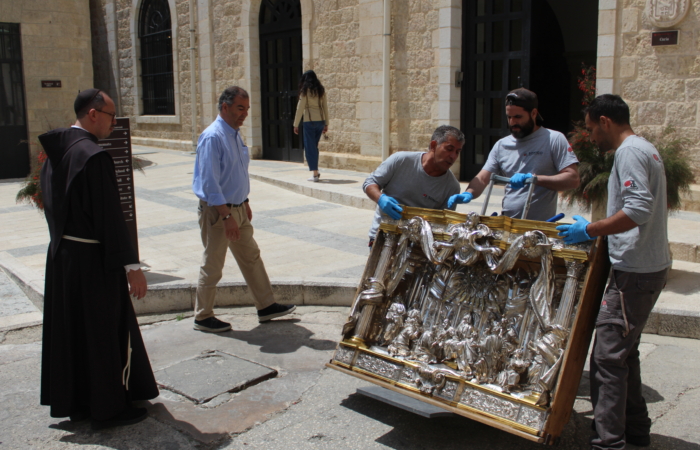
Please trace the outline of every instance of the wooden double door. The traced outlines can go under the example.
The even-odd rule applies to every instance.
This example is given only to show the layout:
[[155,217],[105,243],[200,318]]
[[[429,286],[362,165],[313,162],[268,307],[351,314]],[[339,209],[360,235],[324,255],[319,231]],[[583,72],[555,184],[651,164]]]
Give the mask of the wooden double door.
[[464,81],[461,88],[461,122],[467,141],[462,152],[461,178],[468,181],[481,170],[493,145],[509,133],[505,112],[505,96],[510,90],[520,87],[525,87],[537,93],[546,128],[566,132],[570,124],[569,114],[570,80],[562,33],[556,16],[546,0],[465,0],[463,11],[463,65]]
[[0,23],[0,179],[17,178],[25,177],[29,173],[30,167],[24,89],[20,33],[20,25],[15,23]]
[[299,0],[263,0],[260,15],[260,52],[261,76],[263,159],[298,162],[303,162],[303,149],[301,131],[299,135],[293,134],[293,122],[298,100],[298,85],[303,65],[301,34],[301,8]]

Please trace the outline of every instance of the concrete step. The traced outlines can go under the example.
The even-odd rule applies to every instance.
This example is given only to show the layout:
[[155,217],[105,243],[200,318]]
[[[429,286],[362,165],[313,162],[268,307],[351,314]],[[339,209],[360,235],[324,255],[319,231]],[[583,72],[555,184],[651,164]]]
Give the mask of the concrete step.
[[[367,198],[362,189],[362,185],[368,173],[347,170],[327,169],[321,168],[321,181],[317,183],[307,181],[308,176],[306,167],[298,163],[256,160],[251,161],[250,172],[251,178],[301,194],[326,201],[353,207],[372,210],[376,208],[376,204]],[[699,207],[697,210],[684,210],[672,213],[669,217],[669,241],[674,260],[696,263],[700,263],[700,236],[697,232],[700,226],[700,185],[693,185],[691,194],[684,203],[689,208]],[[562,222],[570,222],[572,216],[578,214],[590,220],[590,212],[584,211],[576,204],[572,205],[560,201],[558,211],[566,215]],[[504,190],[503,186],[495,186],[492,192],[486,214],[490,214],[500,210]],[[484,199],[483,195],[468,204],[457,205],[457,211],[463,213],[471,211],[481,212]],[[462,191],[466,190],[468,183],[461,182]]]
[[8,331],[14,329],[40,324],[42,319],[42,314],[39,310],[30,300],[25,293],[0,266],[0,332]]
[[690,186],[690,192],[681,194],[682,205],[681,210],[693,212],[700,213],[700,185],[694,184]]
[[700,264],[676,260],[673,264],[667,283],[658,300],[645,328],[644,332],[664,335],[700,339]]

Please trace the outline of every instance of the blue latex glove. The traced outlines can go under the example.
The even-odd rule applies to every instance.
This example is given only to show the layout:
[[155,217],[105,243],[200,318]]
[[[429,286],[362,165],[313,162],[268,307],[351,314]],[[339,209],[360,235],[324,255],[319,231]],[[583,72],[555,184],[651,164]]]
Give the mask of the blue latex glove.
[[455,204],[462,204],[469,203],[473,198],[473,194],[469,192],[464,192],[464,193],[452,195],[448,200],[447,207],[451,209]]
[[510,180],[510,184],[512,189],[520,189],[524,187],[526,180],[534,176],[530,173],[517,173],[512,176]]
[[395,199],[384,194],[382,194],[378,200],[378,204],[381,210],[391,218],[396,220],[401,219],[402,215],[401,214],[403,210]]
[[594,239],[589,236],[586,230],[587,225],[591,222],[578,215],[574,215],[573,218],[576,222],[570,225],[560,225],[555,228],[560,232],[557,236],[563,237],[566,244],[574,244]]

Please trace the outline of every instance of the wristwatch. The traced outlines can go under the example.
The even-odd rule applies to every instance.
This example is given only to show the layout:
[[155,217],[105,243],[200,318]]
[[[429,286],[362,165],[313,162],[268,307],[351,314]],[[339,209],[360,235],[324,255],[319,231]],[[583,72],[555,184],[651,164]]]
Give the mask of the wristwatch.
[[222,220],[224,221],[230,218],[232,215],[230,212],[229,214],[223,217]]

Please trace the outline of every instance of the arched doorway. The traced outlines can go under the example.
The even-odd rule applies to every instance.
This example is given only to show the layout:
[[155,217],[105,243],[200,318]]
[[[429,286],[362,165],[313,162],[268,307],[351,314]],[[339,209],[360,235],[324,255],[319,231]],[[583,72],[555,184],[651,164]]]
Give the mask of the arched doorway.
[[298,162],[303,162],[303,152],[301,136],[293,133],[293,121],[298,99],[298,85],[303,63],[301,34],[302,30],[300,0],[262,0],[259,22],[262,117],[263,159],[267,159]]
[[463,65],[464,79],[461,98],[461,124],[467,139],[462,153],[460,174],[463,180],[470,180],[481,170],[493,145],[509,133],[504,108],[504,97],[510,90],[523,86],[537,93],[545,127],[566,133],[570,130],[572,121],[580,119],[575,105],[580,105],[581,94],[577,88],[576,77],[580,72],[581,64],[592,65],[596,61],[598,1],[584,0],[570,4],[553,0],[465,0],[463,6]]

